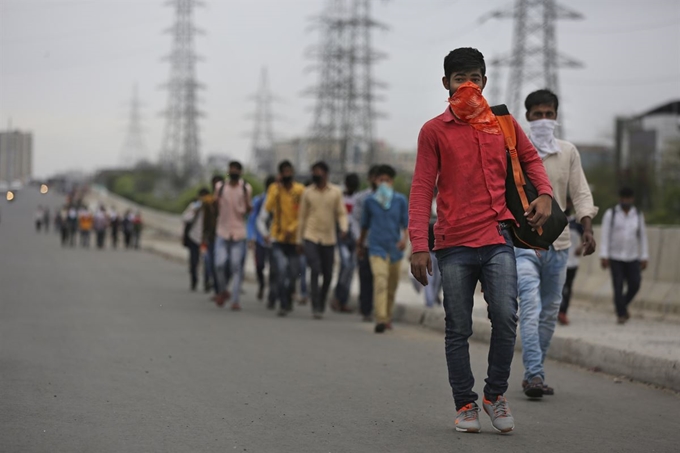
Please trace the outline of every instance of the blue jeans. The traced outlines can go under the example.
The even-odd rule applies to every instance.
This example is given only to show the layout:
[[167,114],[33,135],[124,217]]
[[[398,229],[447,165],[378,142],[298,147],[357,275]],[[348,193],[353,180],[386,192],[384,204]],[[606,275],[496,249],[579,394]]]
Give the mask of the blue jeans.
[[[278,280],[278,288],[276,295],[280,301],[281,309],[289,311],[292,309],[292,294],[294,293],[296,281],[299,275],[300,263],[300,257],[297,252],[296,244],[290,244],[274,243],[272,246],[272,259],[276,266],[276,276]],[[273,303],[270,298],[271,305]]]
[[437,256],[442,277],[446,318],[446,335],[445,339],[446,355],[449,379],[457,410],[478,399],[478,395],[473,391],[474,377],[471,370],[468,339],[472,334],[472,317],[474,293],[478,280],[482,283],[489,317],[492,325],[492,331],[488,359],[487,377],[484,392],[485,397],[492,401],[507,390],[516,337],[517,317],[517,271],[515,257],[510,234],[507,230],[501,230],[507,244],[492,245],[475,248],[459,246],[437,251]]
[[[243,258],[246,253],[246,240],[228,240],[218,236],[217,235],[215,243],[215,253],[216,281],[218,293],[226,292],[229,278],[233,280],[233,287],[231,295],[231,299],[232,303],[238,303],[240,297],[241,287],[243,279]],[[227,266],[229,266],[228,277],[227,276]]]
[[555,251],[552,247],[547,251],[542,251],[538,257],[536,251],[524,249],[514,249],[517,263],[519,298],[519,313],[523,363],[525,368],[524,379],[529,380],[537,376],[545,381],[544,362],[556,325],[557,317],[562,300],[562,293],[566,277],[566,269],[568,257],[568,250]]
[[442,288],[442,282],[441,273],[439,270],[437,256],[435,252],[430,252],[432,262],[433,274],[432,276],[428,275],[428,286],[424,287],[426,306],[428,307],[432,307],[436,305],[439,298],[439,295]]
[[340,242],[338,246],[340,261],[340,268],[338,280],[335,290],[335,298],[337,299],[341,306],[346,306],[349,299],[351,286],[356,265],[356,250],[353,243],[344,242]]

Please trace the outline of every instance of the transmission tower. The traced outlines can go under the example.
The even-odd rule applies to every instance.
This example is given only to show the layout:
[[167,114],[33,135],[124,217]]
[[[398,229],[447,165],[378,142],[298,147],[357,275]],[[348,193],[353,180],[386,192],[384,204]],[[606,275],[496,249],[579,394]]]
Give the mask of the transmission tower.
[[511,113],[519,115],[522,104],[522,98],[531,90],[547,88],[559,95],[558,68],[579,68],[583,65],[576,60],[559,53],[557,49],[556,32],[556,22],[560,19],[578,20],[584,18],[581,14],[556,3],[556,0],[515,0],[514,5],[509,8],[492,12],[489,16],[495,18],[510,18],[514,19],[513,40],[513,47],[510,55],[493,60],[491,64],[509,67],[509,78],[505,97]]
[[385,57],[373,49],[371,38],[373,29],[386,27],[371,18],[371,0],[330,0],[321,19],[322,44],[313,55],[318,61],[319,86],[312,91],[317,97],[310,142],[319,151],[316,156],[325,160],[342,175],[349,169],[355,170],[365,161],[372,162],[374,155],[374,123],[377,115],[373,106],[376,100],[375,89],[380,86],[371,76],[374,63]]
[[202,114],[197,107],[197,92],[204,87],[196,80],[195,67],[198,57],[194,51],[194,36],[201,31],[193,26],[193,16],[195,8],[204,5],[196,0],[171,0],[166,4],[175,8],[175,22],[168,31],[173,37],[173,41],[171,51],[167,58],[171,63],[170,78],[166,85],[169,92],[167,107],[164,113],[166,120],[161,152],[161,164],[176,175],[189,179],[196,177],[200,171],[200,147],[198,119]]
[[266,68],[262,68],[260,77],[259,88],[254,98],[256,103],[255,120],[255,125],[252,137],[252,154],[254,158],[256,167],[259,172],[272,172],[275,163],[273,161],[273,146],[274,142],[272,102],[274,97],[270,90],[268,78],[268,73]]
[[131,98],[127,134],[121,152],[121,164],[124,166],[130,166],[135,164],[142,160],[146,157],[146,148],[143,137],[143,130],[140,109],[140,103],[138,95],[137,84],[133,89],[132,100]]

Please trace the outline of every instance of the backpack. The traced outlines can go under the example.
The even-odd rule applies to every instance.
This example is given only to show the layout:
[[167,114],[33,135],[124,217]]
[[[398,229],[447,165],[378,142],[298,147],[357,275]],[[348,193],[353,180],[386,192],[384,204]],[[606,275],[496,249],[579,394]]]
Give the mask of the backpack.
[[189,222],[185,222],[183,231],[182,242],[182,246],[189,248],[192,242],[193,242],[190,238],[190,232],[192,227],[193,227],[202,211],[202,208],[197,209],[193,219]]
[[525,174],[521,166],[516,149],[516,134],[513,119],[505,105],[499,105],[491,108],[492,112],[496,115],[506,142],[507,164],[506,187],[506,204],[516,221],[512,226],[514,246],[518,248],[541,250],[548,250],[554,241],[561,235],[568,223],[568,219],[553,197],[552,202],[552,211],[550,216],[543,226],[533,231],[524,214],[529,209],[529,204],[538,197],[537,190]]

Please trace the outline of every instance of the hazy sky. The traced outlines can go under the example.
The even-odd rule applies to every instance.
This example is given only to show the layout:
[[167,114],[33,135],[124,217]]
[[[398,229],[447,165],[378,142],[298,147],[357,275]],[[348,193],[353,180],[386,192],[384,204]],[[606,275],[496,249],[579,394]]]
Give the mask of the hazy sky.
[[[67,169],[90,170],[119,163],[127,125],[128,105],[134,83],[139,86],[148,159],[158,158],[164,119],[158,113],[165,108],[167,93],[159,88],[169,75],[169,65],[160,58],[170,50],[170,36],[161,32],[172,24],[173,11],[160,0],[0,0],[0,130],[10,117],[14,127],[34,132],[35,173],[40,176]],[[248,96],[256,91],[261,67],[268,67],[273,91],[284,101],[275,106],[275,113],[283,119],[274,126],[279,139],[304,134],[311,123],[312,100],[301,93],[316,82],[316,75],[306,71],[305,50],[316,43],[319,35],[310,28],[310,18],[320,12],[326,0],[206,0],[206,7],[198,10],[195,23],[207,33],[197,38],[197,50],[206,59],[198,65],[198,77],[207,87],[201,107],[207,115],[201,122],[202,153],[227,153],[245,161],[249,159],[252,102]],[[611,143],[614,116],[639,113],[680,96],[680,0],[564,0],[568,6],[584,14],[586,20],[558,22],[558,44],[560,51],[584,62],[584,70],[561,70],[561,111],[565,116],[568,139],[580,143]],[[511,50],[512,29],[510,20],[492,20],[478,26],[475,21],[490,10],[511,5],[513,0],[395,0],[374,2],[375,17],[389,25],[390,31],[375,33],[375,46],[390,57],[375,68],[376,77],[387,82],[386,101],[379,106],[388,116],[377,123],[377,136],[400,149],[414,149],[418,132],[424,122],[445,110],[447,93],[441,88],[442,60],[449,50],[462,46],[478,47],[488,59]],[[494,73],[489,73],[489,88],[494,81]]]

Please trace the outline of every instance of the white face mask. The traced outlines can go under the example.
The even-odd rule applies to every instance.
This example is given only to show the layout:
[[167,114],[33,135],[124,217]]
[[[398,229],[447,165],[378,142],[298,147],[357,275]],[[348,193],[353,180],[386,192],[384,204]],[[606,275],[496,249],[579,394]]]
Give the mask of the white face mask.
[[530,139],[538,151],[540,157],[543,159],[549,155],[562,151],[554,135],[554,132],[557,125],[557,121],[549,119],[542,119],[540,120],[532,121],[529,123],[530,129]]

